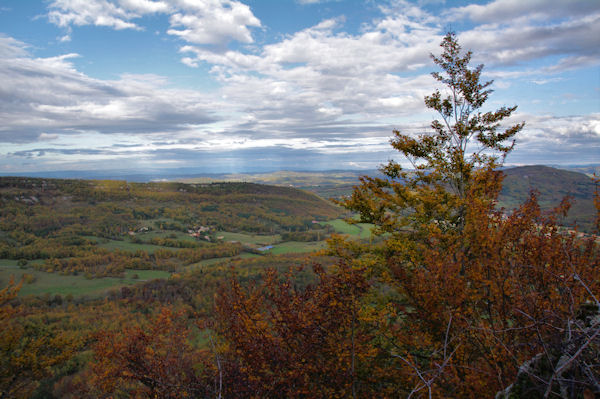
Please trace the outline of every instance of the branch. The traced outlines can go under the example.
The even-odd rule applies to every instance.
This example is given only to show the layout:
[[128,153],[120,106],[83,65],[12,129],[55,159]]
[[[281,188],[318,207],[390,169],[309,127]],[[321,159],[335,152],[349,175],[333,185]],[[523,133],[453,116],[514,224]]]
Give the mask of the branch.
[[577,351],[571,358],[562,364],[559,368],[555,370],[548,384],[548,387],[544,395],[544,398],[548,398],[549,394],[550,394],[552,385],[555,378],[560,376],[564,370],[566,368],[576,359],[580,356],[583,351],[599,334],[600,336],[600,327]]

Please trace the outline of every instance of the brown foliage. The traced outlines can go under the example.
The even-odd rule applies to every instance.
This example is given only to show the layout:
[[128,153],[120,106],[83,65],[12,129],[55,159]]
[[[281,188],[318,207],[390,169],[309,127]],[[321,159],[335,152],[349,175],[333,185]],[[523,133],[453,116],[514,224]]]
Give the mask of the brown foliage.
[[295,287],[290,274],[281,280],[273,270],[268,270],[265,280],[261,285],[246,290],[234,279],[216,296],[216,306],[218,331],[228,344],[227,357],[235,374],[228,382],[228,392],[235,397],[349,397],[359,389],[356,381],[368,379],[365,367],[373,353],[368,346],[368,339],[358,322],[359,300],[367,291],[369,286],[362,269],[354,269],[342,263],[336,267],[335,272],[329,273],[317,265],[314,269],[319,279],[318,284],[302,289]]
[[214,389],[212,377],[214,373],[210,362],[203,360],[208,358],[208,354],[195,348],[191,343],[192,331],[182,313],[174,313],[165,307],[158,316],[152,320],[148,328],[138,326],[129,328],[120,333],[110,332],[101,332],[95,348],[95,361],[92,365],[92,391],[103,397],[126,395],[138,398],[163,398],[206,397]]
[[[406,321],[391,327],[395,341],[393,353],[403,356],[403,363],[416,388],[424,384],[413,369],[427,370],[448,360],[444,371],[432,385],[440,396],[480,397],[482,393],[501,390],[513,382],[519,367],[526,361],[540,353],[545,353],[550,363],[554,362],[549,352],[558,348],[585,305],[592,299],[591,292],[600,292],[600,282],[597,271],[600,266],[599,250],[593,240],[579,241],[572,235],[562,234],[555,225],[555,215],[541,216],[534,194],[529,201],[508,217],[472,199],[463,232],[450,236],[436,233],[430,237],[432,241],[446,241],[446,246],[421,245],[423,263],[414,266],[393,258],[388,261],[395,285],[407,303]],[[543,392],[548,388],[548,380],[539,375],[530,376]],[[580,388],[587,386],[581,380],[572,382]],[[420,352],[419,358],[411,355]]]

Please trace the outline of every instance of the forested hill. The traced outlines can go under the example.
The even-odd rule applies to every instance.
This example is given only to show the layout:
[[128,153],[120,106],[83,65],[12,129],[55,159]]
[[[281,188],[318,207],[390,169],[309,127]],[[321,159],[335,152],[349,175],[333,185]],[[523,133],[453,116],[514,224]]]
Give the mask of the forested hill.
[[531,191],[536,190],[539,194],[538,200],[542,209],[548,209],[557,206],[565,196],[570,196],[572,200],[572,206],[565,223],[570,224],[577,224],[583,231],[591,231],[596,212],[593,201],[595,188],[593,180],[585,174],[539,165],[512,168],[504,170],[505,175],[502,192],[500,196],[500,205],[508,209],[515,208],[528,199]]
[[[126,224],[128,228],[135,228],[138,220],[166,217],[184,225],[206,225],[221,229],[266,232],[294,230],[308,224],[314,219],[325,220],[337,217],[341,212],[339,208],[314,194],[288,187],[278,187],[247,183],[223,183],[201,184],[165,183],[130,183],[123,181],[66,180],[10,177],[0,177],[0,200],[5,212],[11,205],[16,207],[29,206],[39,218],[53,219],[67,212],[72,219],[74,212],[84,219],[93,219],[98,211],[114,215],[116,219],[114,225]],[[63,221],[55,228],[62,227]]]
[[172,270],[210,258],[235,256],[244,250],[241,244],[225,237],[223,232],[279,235],[323,228],[313,220],[324,221],[340,216],[341,209],[314,194],[291,188],[242,183],[223,183],[190,185],[179,183],[130,183],[123,181],[97,181],[41,179],[5,177],[0,179],[0,259],[44,262],[37,266],[46,271],[58,271],[68,274],[85,273],[91,277],[121,276],[126,269],[153,269]]

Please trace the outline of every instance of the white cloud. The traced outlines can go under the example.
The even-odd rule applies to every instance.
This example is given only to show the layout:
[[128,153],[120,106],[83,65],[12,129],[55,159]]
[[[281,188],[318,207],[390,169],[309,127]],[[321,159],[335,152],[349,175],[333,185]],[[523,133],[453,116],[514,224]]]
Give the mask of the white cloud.
[[142,15],[135,11],[106,0],[54,0],[49,6],[48,19],[53,23],[61,27],[68,28],[73,25],[79,26],[88,25],[107,26],[118,30],[123,29],[141,29],[135,23],[129,22],[133,19],[138,18]]
[[530,21],[535,19],[540,20],[544,20],[557,17],[562,18],[565,16],[579,16],[597,12],[599,8],[597,2],[590,0],[497,0],[484,4],[471,4],[466,6],[449,9],[444,15],[451,19],[455,19],[468,18],[476,22],[493,23],[500,23],[513,22],[517,19],[520,24],[524,20]]
[[578,163],[582,164],[589,163],[597,163],[600,150],[600,112],[587,115],[567,116],[557,116],[550,114],[539,115],[529,114],[517,114],[512,118],[514,122],[525,120],[526,125],[523,131],[518,134],[516,149],[509,157],[509,161],[514,163],[533,164],[538,163],[571,164]]
[[537,85],[546,85],[544,84],[559,82],[563,80],[562,78],[547,78],[545,79],[533,79],[532,82]]
[[79,55],[71,54],[46,58],[33,58],[26,52],[25,45],[10,38],[0,37],[0,79],[4,82],[0,91],[0,118],[3,122],[0,131],[0,142],[25,142],[48,138],[57,133],[66,134],[83,131],[95,131],[105,133],[151,134],[176,130],[188,125],[200,125],[212,122],[216,119],[215,100],[195,91],[167,88],[165,79],[152,75],[124,75],[117,81],[105,81],[91,78],[77,71],[69,60]]
[[252,13],[248,6],[236,1],[210,0],[202,2],[197,2],[193,4],[182,3],[184,13],[175,13],[170,16],[170,23],[172,28],[167,31],[168,34],[177,36],[190,43],[199,44],[220,44],[227,43],[230,39],[245,43],[253,42],[249,27],[261,27],[260,21]]
[[50,134],[42,132],[38,137],[37,139],[40,141],[50,141],[58,139],[58,134]]
[[260,22],[253,14],[248,6],[236,0],[167,0],[161,1],[139,0],[53,0],[49,5],[48,19],[53,23],[70,31],[72,26],[94,25],[110,27],[117,30],[126,29],[143,29],[141,18],[150,14],[163,14],[169,16],[170,28],[166,33],[176,36],[190,43],[224,46],[230,41],[234,40],[244,43],[251,43],[253,39],[249,28],[262,26]]

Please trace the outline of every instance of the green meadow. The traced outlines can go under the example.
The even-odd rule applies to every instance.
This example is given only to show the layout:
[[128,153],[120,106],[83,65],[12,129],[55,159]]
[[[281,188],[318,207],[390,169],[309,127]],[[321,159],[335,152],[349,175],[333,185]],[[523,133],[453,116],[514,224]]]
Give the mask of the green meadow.
[[155,270],[126,270],[124,278],[109,277],[90,279],[85,278],[83,275],[62,275],[58,273],[50,273],[36,270],[30,267],[24,268],[20,268],[14,260],[0,259],[0,285],[5,287],[12,277],[17,283],[25,276],[30,278],[24,280],[18,296],[53,294],[80,296],[84,295],[91,296],[100,296],[109,290],[135,284],[142,281],[146,281],[161,278],[169,278],[170,272]]
[[221,231],[214,234],[218,237],[223,237],[223,241],[237,241],[243,244],[250,245],[256,245],[261,246],[268,245],[272,245],[280,241],[282,237],[278,234],[274,235],[262,235],[245,233],[241,233],[227,232]]
[[344,234],[348,235],[362,239],[368,239],[371,235],[372,224],[363,223],[351,224],[342,219],[337,219],[321,223],[332,226],[336,232],[340,234]]
[[304,253],[316,251],[326,248],[326,244],[324,241],[312,242],[297,242],[291,241],[275,245],[274,247],[266,252],[275,255],[285,254],[292,253]]

